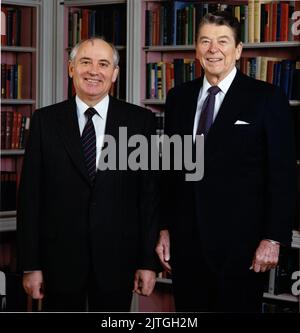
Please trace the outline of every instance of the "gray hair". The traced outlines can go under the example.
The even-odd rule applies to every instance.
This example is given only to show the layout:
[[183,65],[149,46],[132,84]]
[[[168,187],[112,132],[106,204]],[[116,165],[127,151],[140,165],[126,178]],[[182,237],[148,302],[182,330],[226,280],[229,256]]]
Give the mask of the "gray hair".
[[82,44],[86,42],[91,42],[92,44],[95,40],[99,40],[102,41],[106,43],[112,48],[113,54],[113,63],[115,67],[118,66],[119,60],[119,53],[115,46],[111,43],[107,42],[103,37],[101,37],[94,36],[87,39],[83,39],[79,42],[72,48],[69,56],[69,60],[72,62],[75,58],[78,51],[78,50]]

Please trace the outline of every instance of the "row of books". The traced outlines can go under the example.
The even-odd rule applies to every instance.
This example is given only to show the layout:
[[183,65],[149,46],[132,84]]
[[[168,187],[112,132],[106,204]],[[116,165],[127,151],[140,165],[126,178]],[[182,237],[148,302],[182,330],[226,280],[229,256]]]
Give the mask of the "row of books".
[[[253,58],[243,57],[240,61],[239,66],[242,72],[251,77],[271,83],[282,88],[289,99],[300,100],[300,92],[298,88],[300,85],[300,61],[296,61],[285,59],[270,57],[260,57]],[[193,80],[201,75],[201,64],[196,60],[178,58],[179,59],[174,58],[173,63],[165,62],[147,63],[146,68],[146,98],[164,100],[168,91],[173,87],[187,81]]]
[[192,80],[201,75],[201,66],[198,60],[179,58],[175,58],[172,63],[167,62],[147,63],[146,68],[146,98],[164,100],[168,91],[173,87],[182,83],[188,81]]
[[30,117],[25,116],[21,112],[13,111],[15,112],[7,111],[1,111],[1,149],[24,149],[25,145],[26,138],[29,130],[30,122]]
[[145,34],[145,45],[149,46],[162,45],[192,45],[195,40],[198,25],[201,19],[206,13],[218,10],[225,10],[230,12],[241,22],[241,38],[244,43],[279,41],[287,41],[300,40],[297,36],[293,35],[292,28],[294,21],[292,17],[293,12],[300,9],[300,2],[293,1],[249,0],[247,5],[236,5],[209,3],[207,4],[196,2],[175,1],[171,2],[153,3],[149,4],[145,12],[146,31]]
[[105,37],[107,41],[114,43],[116,45],[126,45],[126,4],[121,4],[117,6],[106,6],[99,9],[87,9],[71,8],[69,14],[69,27],[68,34],[69,46],[72,47],[81,40],[96,35]]
[[32,46],[33,37],[32,32],[32,25],[33,11],[32,7],[24,6],[18,7],[14,7],[2,5],[1,8],[1,46],[22,46]]
[[246,57],[242,57],[240,61],[239,66],[242,72],[251,77],[255,78],[259,80],[265,81],[280,87],[284,90],[288,98],[294,100],[300,100],[300,92],[299,88],[300,84],[300,61],[295,61],[287,59],[278,58],[272,57],[264,57],[260,56],[254,58]]
[[21,19],[22,17],[20,8],[8,7],[1,7],[1,10],[2,14],[1,19],[5,21],[2,24],[5,30],[3,35],[1,30],[1,43],[2,45],[13,46],[19,46],[21,38],[20,37]]
[[16,172],[5,171],[1,171],[0,178],[1,183],[1,188],[0,193],[1,191],[0,204],[0,211],[11,211],[16,210],[16,202],[17,176]]
[[2,63],[1,66],[1,98],[10,99],[21,99],[22,97],[22,65],[18,64],[8,64]]

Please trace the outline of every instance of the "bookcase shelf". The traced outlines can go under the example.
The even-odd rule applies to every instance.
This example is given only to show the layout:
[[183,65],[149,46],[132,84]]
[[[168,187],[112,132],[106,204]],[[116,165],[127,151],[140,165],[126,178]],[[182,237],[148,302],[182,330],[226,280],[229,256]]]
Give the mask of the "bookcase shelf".
[[264,293],[263,296],[265,298],[276,300],[291,302],[299,303],[299,298],[296,296],[295,296],[288,294],[283,294],[275,295],[277,294]]
[[11,210],[13,211],[0,211],[0,219],[6,217],[15,217],[16,215],[16,210]]
[[0,233],[3,232],[4,232],[16,231],[16,217],[6,217],[4,218],[0,218]]
[[[143,99],[141,102],[146,105],[163,105],[161,106],[165,105],[165,100],[155,99]],[[296,100],[291,100],[289,101],[290,105],[291,106],[300,106],[300,101]]]
[[[126,48],[126,46],[124,45],[115,45],[115,48],[119,51],[125,50]],[[70,52],[72,48],[71,47],[67,47],[66,50],[66,51]]]
[[32,105],[36,104],[36,101],[32,99],[2,99],[1,102],[1,104],[6,105]]
[[[250,49],[269,48],[281,48],[298,47],[300,46],[300,42],[292,41],[288,42],[273,42],[251,43],[244,43],[243,45],[243,49]],[[191,51],[195,51],[195,46],[193,45],[162,45],[160,46],[144,46],[143,48],[145,52],[178,52],[185,51],[189,52]]]
[[143,99],[141,102],[146,105],[163,105],[161,106],[165,105],[165,100],[155,99]]
[[158,277],[157,279],[156,277],[156,281],[157,283],[168,284],[172,284],[172,279],[166,278],[162,278]]
[[289,101],[291,106],[300,106],[300,101],[298,100],[291,100]]
[[24,155],[25,150],[23,149],[2,149],[1,152],[1,156],[15,156],[22,155],[20,156]]
[[2,52],[14,52],[31,53],[35,53],[37,51],[35,47],[30,47],[14,46],[2,46],[1,48]]
[[126,3],[126,0],[87,0],[65,0],[64,3],[65,6],[81,6],[84,4],[85,6],[106,5],[115,4],[119,4]]
[[281,42],[277,41],[279,42],[270,42],[252,43],[244,43],[243,46],[244,49],[261,48],[291,48],[298,47],[300,46],[300,42],[296,41],[291,41]]

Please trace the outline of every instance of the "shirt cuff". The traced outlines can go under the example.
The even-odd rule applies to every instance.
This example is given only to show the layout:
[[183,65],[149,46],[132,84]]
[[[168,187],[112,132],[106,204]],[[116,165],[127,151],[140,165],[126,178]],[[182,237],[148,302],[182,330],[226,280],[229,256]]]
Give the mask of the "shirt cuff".
[[268,241],[273,244],[276,245],[281,245],[280,242],[274,240],[268,239],[263,239],[267,241]]

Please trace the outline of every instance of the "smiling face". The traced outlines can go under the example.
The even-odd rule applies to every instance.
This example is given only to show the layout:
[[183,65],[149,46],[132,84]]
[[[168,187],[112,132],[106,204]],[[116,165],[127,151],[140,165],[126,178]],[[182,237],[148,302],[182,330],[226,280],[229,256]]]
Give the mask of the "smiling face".
[[79,98],[91,107],[95,105],[107,95],[111,87],[112,83],[116,81],[119,68],[113,64],[113,51],[110,45],[104,41],[96,39],[95,40],[82,43],[77,51],[75,58],[69,63],[69,74],[72,79],[73,77],[73,83],[77,94]]
[[242,44],[240,43],[236,45],[233,30],[226,25],[204,24],[199,30],[196,48],[196,55],[202,66],[204,68],[205,74],[210,84],[215,85],[224,79],[231,71],[234,67],[238,59],[240,58],[242,50]]

